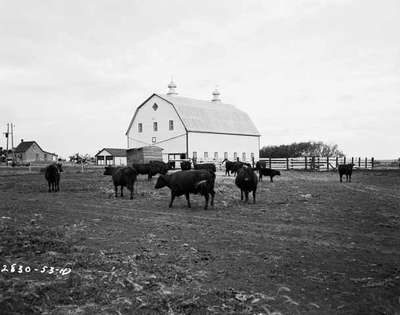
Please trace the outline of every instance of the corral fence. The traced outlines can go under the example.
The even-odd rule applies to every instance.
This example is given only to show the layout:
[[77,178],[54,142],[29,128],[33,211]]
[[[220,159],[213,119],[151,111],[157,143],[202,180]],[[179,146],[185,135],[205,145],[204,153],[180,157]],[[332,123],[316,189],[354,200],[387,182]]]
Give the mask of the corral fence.
[[261,158],[260,161],[266,162],[267,167],[280,170],[302,170],[321,171],[325,171],[336,170],[340,164],[354,163],[354,169],[373,169],[380,165],[374,158],[369,158],[353,157],[349,158],[343,157],[324,157],[306,156],[308,157],[288,158]]
[[[43,173],[46,166],[50,164],[49,162],[44,163],[38,162],[27,163],[30,165],[20,165],[12,167],[12,165],[0,164],[0,175],[15,174]],[[90,172],[95,171],[99,169],[104,169],[105,165],[99,165],[88,163],[79,164],[68,162],[63,162],[62,165],[63,170],[67,172]]]
[[[299,157],[297,158],[260,158],[260,161],[266,162],[266,167],[279,170],[297,170],[320,171],[336,171],[339,164],[353,163],[355,169],[374,169],[378,170],[391,169],[400,169],[400,159],[381,159],[354,157],[349,158],[343,157],[338,158],[316,157]],[[44,172],[44,168],[50,163],[42,163],[32,163],[29,165],[21,165],[13,167],[4,163],[0,163],[0,175],[13,174],[20,174],[39,173]],[[67,172],[95,172],[100,169],[104,169],[104,165],[98,165],[89,163],[79,164],[67,162],[62,162],[63,170]],[[225,164],[220,163],[223,161],[209,160],[211,161],[202,161],[198,164],[205,163],[215,163],[217,170],[224,171],[225,169]],[[179,170],[181,161],[192,161],[189,159],[183,159],[181,160],[177,160],[175,168]],[[248,163],[252,164],[252,161],[247,161]]]

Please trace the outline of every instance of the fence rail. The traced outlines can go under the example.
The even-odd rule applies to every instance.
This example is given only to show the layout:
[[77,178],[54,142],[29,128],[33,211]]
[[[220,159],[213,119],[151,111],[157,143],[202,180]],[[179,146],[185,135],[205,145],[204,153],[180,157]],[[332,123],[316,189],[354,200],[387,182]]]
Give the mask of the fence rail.
[[[369,158],[353,157],[349,158],[343,157],[339,158],[317,157],[300,157],[298,158],[262,158],[259,160],[267,163],[267,167],[275,169],[288,170],[306,170],[323,171],[336,170],[340,164],[353,163],[355,169],[371,169],[379,167],[381,165],[380,161],[375,161],[374,158]],[[395,160],[389,160],[392,161],[397,161]]]

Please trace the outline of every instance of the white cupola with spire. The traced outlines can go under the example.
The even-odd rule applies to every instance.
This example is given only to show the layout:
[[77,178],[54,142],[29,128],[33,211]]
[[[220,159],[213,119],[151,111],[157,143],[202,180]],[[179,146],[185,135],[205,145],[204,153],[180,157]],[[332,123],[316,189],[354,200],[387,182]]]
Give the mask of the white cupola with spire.
[[169,90],[167,94],[167,95],[174,96],[172,95],[176,95],[178,94],[175,89],[177,88],[177,87],[172,78],[171,77],[171,81],[168,85]]
[[213,95],[212,102],[221,102],[220,96],[220,92],[218,91],[218,87],[216,87],[212,94]]

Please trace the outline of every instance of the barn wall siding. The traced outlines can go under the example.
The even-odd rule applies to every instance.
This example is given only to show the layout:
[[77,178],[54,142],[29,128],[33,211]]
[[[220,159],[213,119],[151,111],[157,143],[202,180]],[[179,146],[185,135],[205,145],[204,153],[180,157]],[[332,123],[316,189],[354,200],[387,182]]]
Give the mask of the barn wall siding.
[[214,156],[214,152],[218,152],[218,159],[221,160],[224,158],[224,152],[228,152],[228,160],[234,160],[234,152],[237,152],[237,156],[242,160],[242,153],[246,152],[246,160],[251,161],[251,153],[254,153],[255,160],[259,160],[259,141],[258,137],[251,136],[231,135],[220,134],[198,133],[189,132],[188,138],[189,140],[189,157],[193,158],[193,152],[196,151],[197,153],[198,160],[202,160],[204,156],[204,152],[208,152],[209,160],[212,160]]
[[[154,95],[140,108],[127,135],[128,137],[128,148],[142,147],[148,145],[153,145],[152,138],[156,137],[156,143],[184,134],[186,131],[180,119],[172,105],[159,97]],[[169,130],[169,120],[174,120],[174,130]],[[143,133],[138,132],[138,123],[143,123]],[[158,131],[153,131],[153,122],[158,122]],[[158,106],[157,110],[152,109],[155,102]],[[175,141],[171,141],[173,144]]]

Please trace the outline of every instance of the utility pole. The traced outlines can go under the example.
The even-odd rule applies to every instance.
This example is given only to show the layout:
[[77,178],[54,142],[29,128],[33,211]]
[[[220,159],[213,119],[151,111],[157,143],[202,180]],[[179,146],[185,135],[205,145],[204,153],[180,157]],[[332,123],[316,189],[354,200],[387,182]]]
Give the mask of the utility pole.
[[11,142],[12,158],[14,163],[15,161],[14,146],[13,137],[14,139],[14,130],[15,126],[12,122],[11,125]]
[[7,123],[7,131],[4,133],[7,140],[6,141],[6,165],[8,165],[8,152],[9,136],[9,123]]

